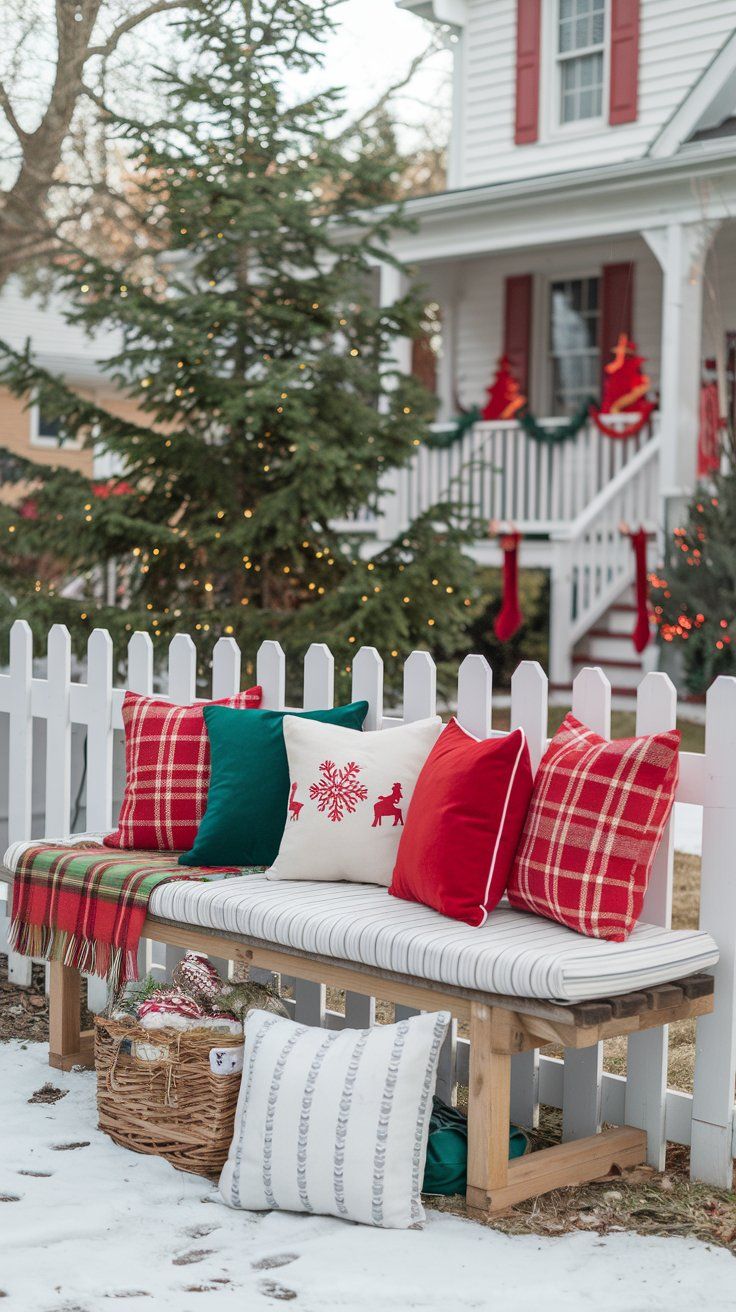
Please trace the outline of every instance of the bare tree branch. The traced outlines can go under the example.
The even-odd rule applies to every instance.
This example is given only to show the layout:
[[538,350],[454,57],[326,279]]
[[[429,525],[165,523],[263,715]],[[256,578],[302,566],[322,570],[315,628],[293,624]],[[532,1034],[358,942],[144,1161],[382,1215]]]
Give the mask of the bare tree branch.
[[22,128],[17,118],[7,91],[2,81],[0,79],[0,108],[3,112],[8,123],[21,144],[25,143],[27,135]]
[[151,4],[134,14],[130,15],[118,25],[104,43],[90,47],[88,51],[88,57],[98,56],[106,59],[113,53],[123,36],[137,27],[151,17],[157,14],[177,9],[191,8],[198,0],[155,0]]

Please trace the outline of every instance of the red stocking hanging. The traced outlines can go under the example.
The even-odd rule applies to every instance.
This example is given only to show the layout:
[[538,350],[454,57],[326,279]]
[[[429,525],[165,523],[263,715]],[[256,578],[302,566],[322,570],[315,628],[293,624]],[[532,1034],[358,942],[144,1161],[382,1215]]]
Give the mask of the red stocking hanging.
[[518,588],[518,551],[521,534],[513,532],[501,536],[501,545],[503,552],[503,594],[502,607],[494,622],[494,633],[501,642],[508,642],[518,630],[523,622],[523,616],[520,610]]
[[637,617],[632,639],[636,652],[641,653],[649,643],[651,624],[648,599],[647,562],[647,535],[645,529],[641,528],[636,532],[631,532],[630,537],[635,558],[635,584]]

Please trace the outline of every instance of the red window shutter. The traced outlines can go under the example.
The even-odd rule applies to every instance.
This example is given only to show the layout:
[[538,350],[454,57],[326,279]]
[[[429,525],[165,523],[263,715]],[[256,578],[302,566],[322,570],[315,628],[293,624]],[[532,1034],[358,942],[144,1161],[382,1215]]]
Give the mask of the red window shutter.
[[505,279],[504,326],[504,353],[508,356],[512,372],[525,396],[529,393],[532,309],[532,276],[528,274],[511,276]]
[[515,125],[515,143],[519,145],[533,143],[538,139],[539,93],[541,37],[541,0],[517,0],[516,94]]
[[602,282],[600,328],[600,342],[601,372],[610,360],[612,351],[622,333],[626,333],[629,338],[633,337],[633,301],[634,265],[629,262],[604,265],[602,272]]
[[611,40],[609,124],[616,125],[637,121],[638,107],[640,0],[611,0]]
[[412,376],[434,394],[437,388],[437,358],[432,348],[428,334],[423,333],[412,341],[411,365]]

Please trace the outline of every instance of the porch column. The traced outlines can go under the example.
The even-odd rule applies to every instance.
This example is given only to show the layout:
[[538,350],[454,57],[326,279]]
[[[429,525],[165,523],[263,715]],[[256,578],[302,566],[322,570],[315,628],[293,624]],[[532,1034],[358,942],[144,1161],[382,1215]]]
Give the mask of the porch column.
[[688,496],[695,484],[701,373],[703,278],[705,257],[718,225],[707,222],[675,224],[644,230],[642,234],[661,266],[663,275],[661,365],[661,422],[662,450],[660,466],[660,491],[664,499]]
[[[392,264],[383,261],[379,267],[379,303],[381,308],[390,308],[407,293],[409,285],[406,275]],[[407,374],[411,372],[411,340],[406,337],[394,338],[385,367],[386,372],[396,371]],[[387,398],[383,395],[380,399],[380,407],[384,412],[387,407]]]

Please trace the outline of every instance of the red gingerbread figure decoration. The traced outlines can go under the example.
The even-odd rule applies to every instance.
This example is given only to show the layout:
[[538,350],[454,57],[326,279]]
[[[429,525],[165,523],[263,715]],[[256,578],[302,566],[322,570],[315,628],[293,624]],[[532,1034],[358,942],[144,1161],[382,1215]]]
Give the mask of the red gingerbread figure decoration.
[[503,354],[498,361],[495,377],[487,392],[488,399],[480,417],[484,420],[510,419],[526,405],[526,399],[521,392],[519,385],[512,373],[510,362],[507,356]]
[[371,827],[381,827],[383,817],[393,817],[393,827],[399,825],[403,826],[403,812],[398,804],[402,797],[402,788],[400,782],[395,782],[390,794],[379,797],[374,806],[374,819]]
[[[629,411],[640,411],[651,381],[643,371],[643,357],[638,354],[636,344],[622,332],[613,351],[613,358],[606,366],[601,408],[604,413],[619,413]],[[651,409],[650,403],[644,403]]]

